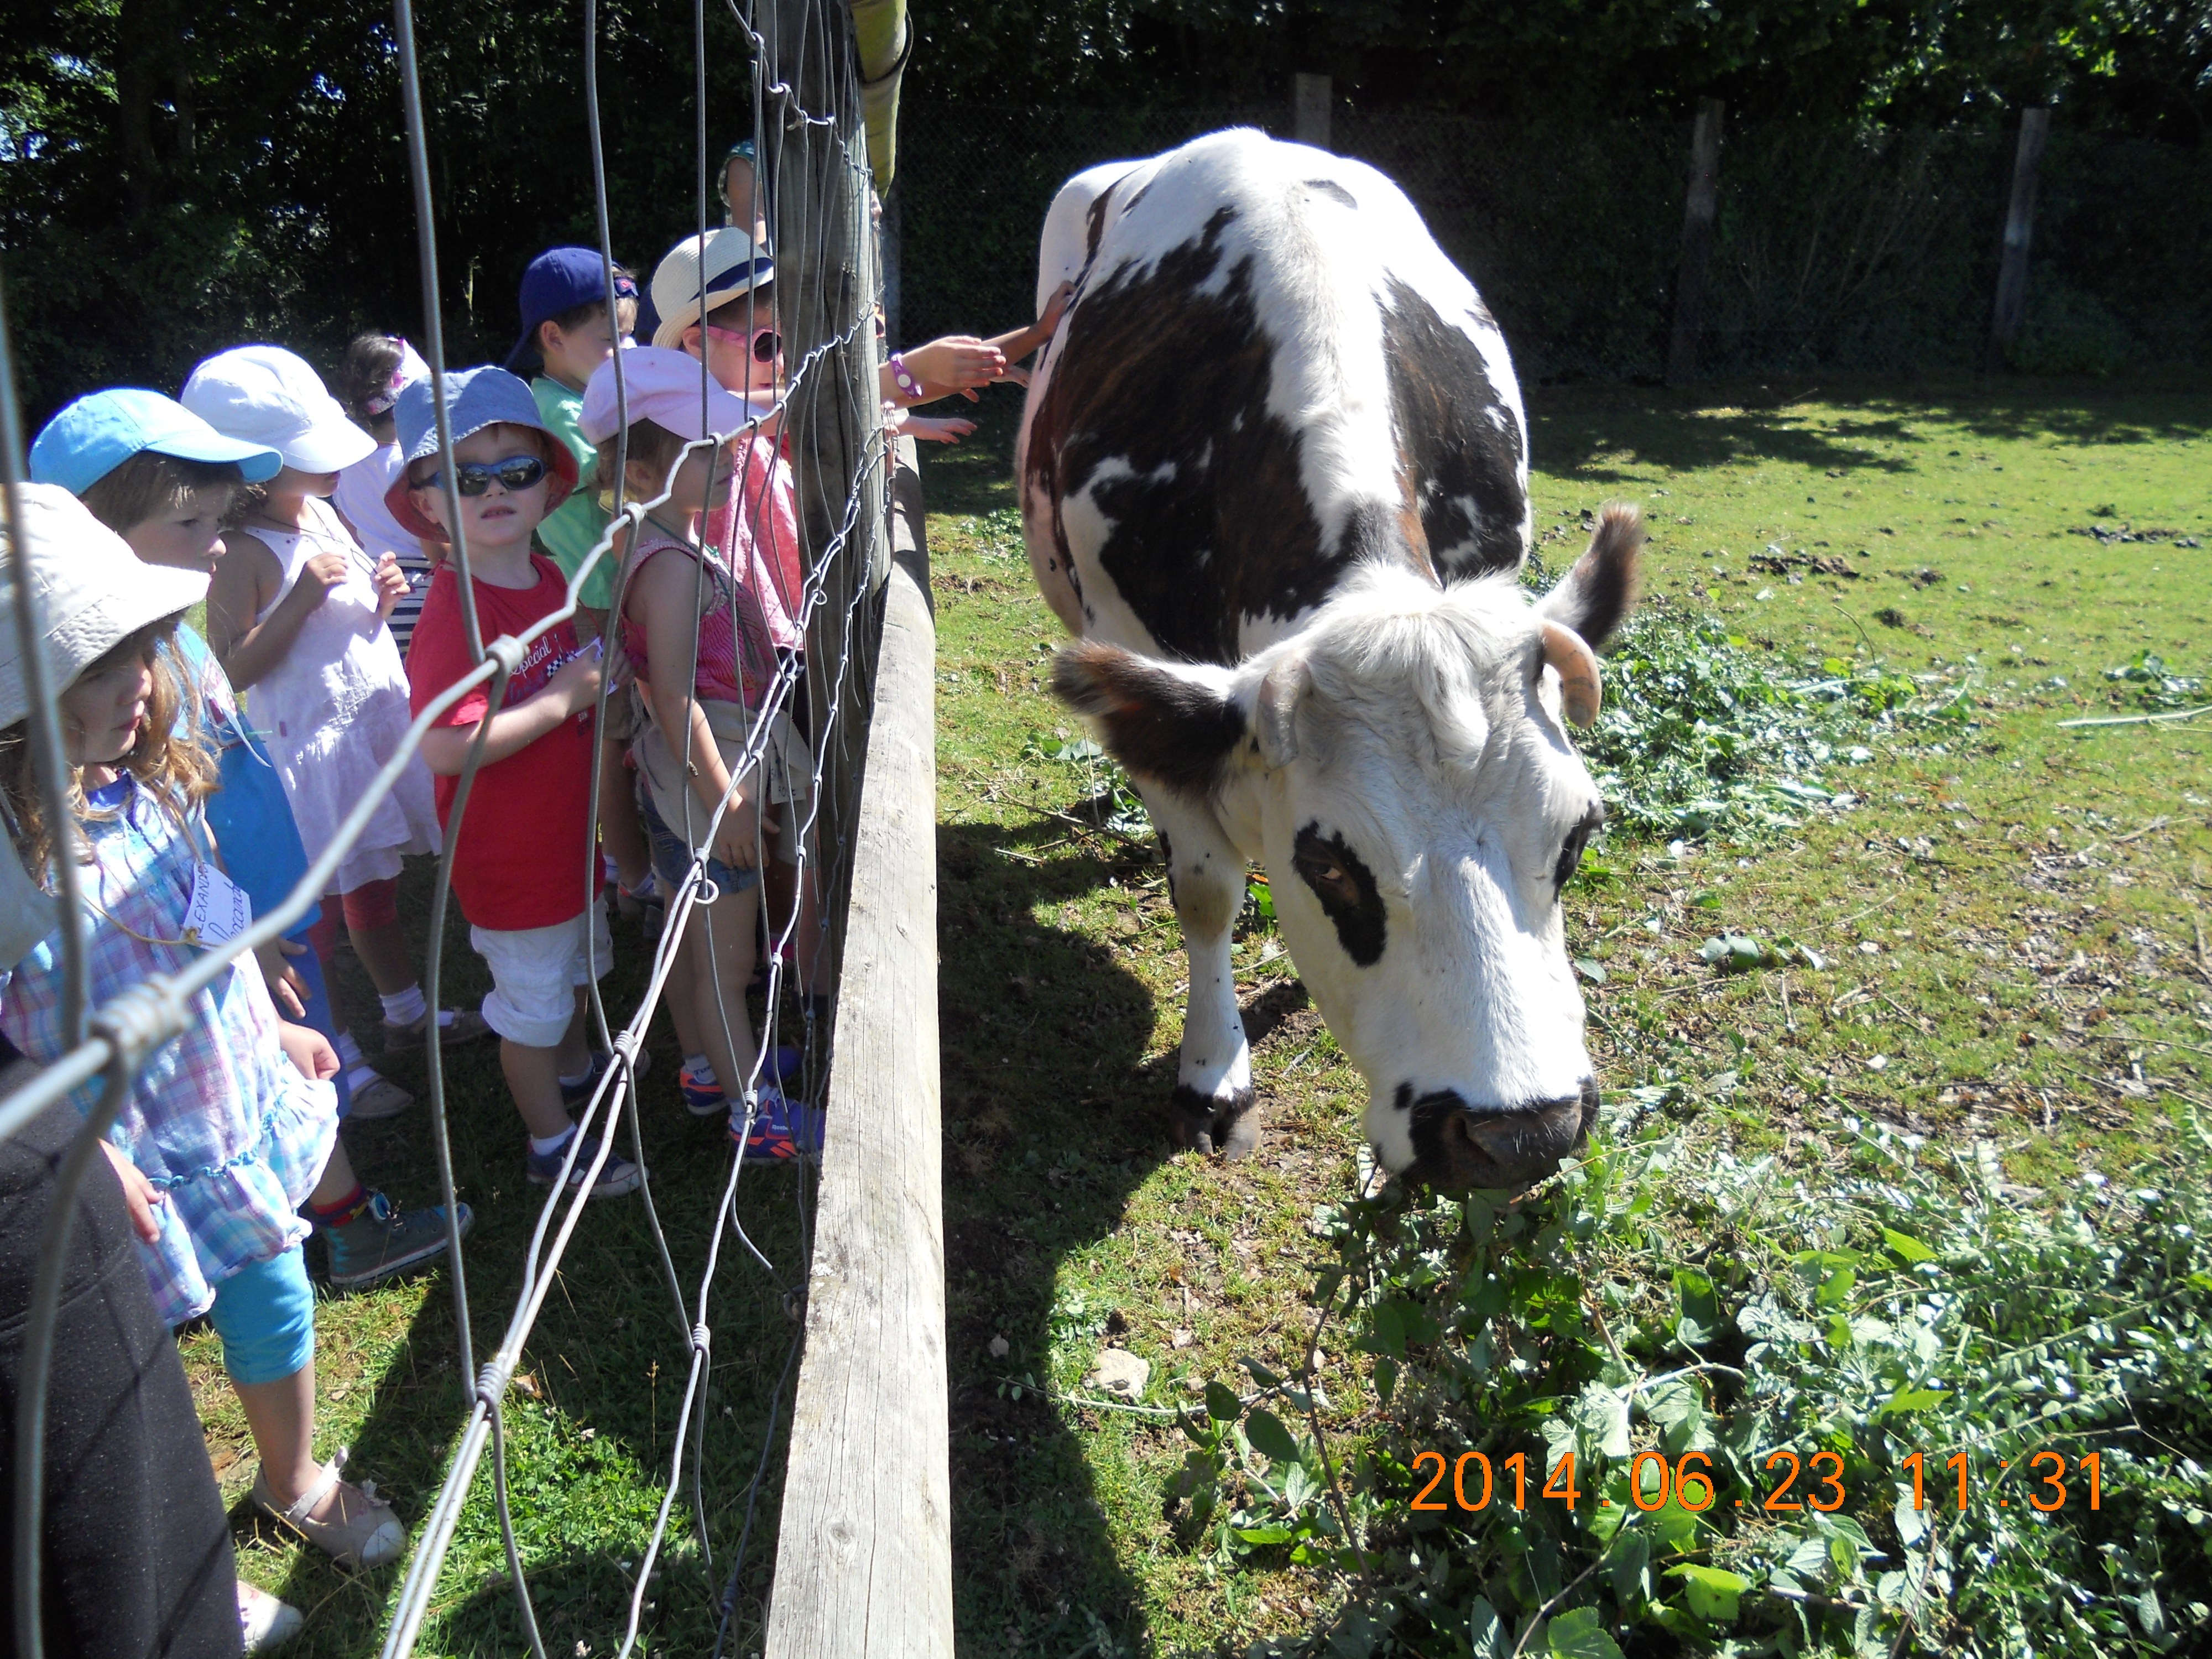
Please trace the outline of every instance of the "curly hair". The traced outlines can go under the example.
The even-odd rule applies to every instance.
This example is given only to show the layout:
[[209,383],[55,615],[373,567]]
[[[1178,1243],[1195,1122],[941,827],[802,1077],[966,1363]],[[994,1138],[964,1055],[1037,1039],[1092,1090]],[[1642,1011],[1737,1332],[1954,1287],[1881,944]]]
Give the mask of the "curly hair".
[[[179,732],[179,711],[190,690],[173,638],[182,613],[145,626],[123,640],[78,676],[104,672],[136,657],[149,669],[151,684],[144,714],[129,752],[112,763],[154,793],[180,817],[196,811],[217,786],[217,769],[195,718]],[[39,876],[48,871],[59,849],[62,828],[47,823],[25,720],[0,732],[0,805],[4,805],[12,837],[27,871]],[[81,823],[113,816],[88,804],[82,787],[81,766],[66,767],[65,795],[70,812]],[[90,845],[79,837],[74,851],[80,862],[92,861]]]

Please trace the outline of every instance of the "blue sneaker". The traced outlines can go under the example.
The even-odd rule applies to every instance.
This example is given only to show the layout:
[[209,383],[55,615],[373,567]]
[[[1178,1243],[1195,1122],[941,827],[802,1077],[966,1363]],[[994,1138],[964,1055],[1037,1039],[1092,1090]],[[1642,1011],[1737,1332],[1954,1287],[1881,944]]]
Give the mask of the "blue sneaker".
[[[720,1115],[729,1109],[728,1097],[719,1079],[708,1083],[687,1063],[679,1073],[679,1089],[688,1112],[701,1118]],[[798,1048],[784,1044],[771,1050],[762,1069],[762,1081],[781,1085],[799,1079],[804,1068],[804,1056]]]
[[823,1141],[824,1115],[816,1108],[787,1100],[776,1085],[764,1084],[757,1090],[755,1111],[749,1128],[742,1104],[732,1104],[730,1113],[730,1138],[742,1147],[742,1161],[747,1164],[787,1164],[801,1158],[818,1162]]
[[[611,1150],[588,1194],[592,1200],[618,1196],[636,1191],[643,1178],[637,1164]],[[527,1150],[526,1176],[532,1184],[550,1188],[559,1181],[562,1163],[578,1133],[572,1129],[568,1139],[547,1152]],[[607,1129],[604,1121],[595,1124],[590,1134],[577,1151],[574,1164],[568,1175],[568,1184],[572,1187],[582,1184],[597,1154],[599,1144]]]

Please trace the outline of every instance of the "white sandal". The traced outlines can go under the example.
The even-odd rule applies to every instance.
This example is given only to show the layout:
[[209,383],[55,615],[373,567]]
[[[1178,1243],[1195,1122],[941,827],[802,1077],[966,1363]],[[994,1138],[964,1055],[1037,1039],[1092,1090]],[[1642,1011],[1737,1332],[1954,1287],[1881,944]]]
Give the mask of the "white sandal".
[[271,1651],[297,1634],[305,1622],[299,1610],[241,1579],[236,1583],[236,1595],[244,1654],[252,1656]]
[[[343,1446],[322,1469],[316,1482],[288,1510],[276,1505],[264,1471],[258,1472],[251,1496],[257,1508],[292,1528],[332,1558],[337,1565],[349,1570],[382,1565],[398,1558],[405,1547],[407,1533],[389,1504],[380,1498],[372,1481],[363,1480],[357,1487],[339,1479],[349,1452]],[[316,1520],[312,1514],[335,1486],[344,1486],[364,1506],[349,1519]],[[340,1510],[351,1507],[341,1500]]]

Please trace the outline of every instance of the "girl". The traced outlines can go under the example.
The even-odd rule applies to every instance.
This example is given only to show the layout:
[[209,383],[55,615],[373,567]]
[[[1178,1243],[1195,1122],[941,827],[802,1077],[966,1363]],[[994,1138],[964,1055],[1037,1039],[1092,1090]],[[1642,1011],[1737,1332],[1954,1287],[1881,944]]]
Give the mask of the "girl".
[[[685,441],[745,425],[745,404],[720,389],[709,390],[703,428],[700,363],[678,350],[639,346],[622,355],[629,414],[625,487],[632,501],[669,495],[649,510],[624,552],[628,581],[619,633],[652,718],[637,744],[641,802],[659,880],[672,896],[702,850],[711,902],[691,909],[668,984],[672,1009],[689,1006],[678,1033],[711,1063],[720,1088],[686,1102],[701,1115],[723,1109],[726,1087],[731,1132],[747,1161],[774,1162],[819,1153],[821,1115],[786,1099],[774,1080],[747,1089],[759,1066],[744,994],[754,964],[763,838],[773,838],[777,859],[796,862],[811,782],[807,751],[784,712],[764,708],[778,666],[758,598],[695,532],[695,520],[720,503],[730,482],[727,456],[705,447],[684,453]],[[599,478],[617,477],[612,364],[595,372],[586,391],[581,425],[599,447]],[[765,720],[765,747],[754,768],[733,785],[730,768]],[[726,795],[731,803],[710,837],[709,826]]]
[[[318,1078],[337,1069],[328,1045],[309,1030],[280,1024],[260,975],[242,959],[190,999],[185,1031],[146,1060],[118,1110],[105,1147],[122,1182],[156,1310],[173,1326],[209,1312],[261,1460],[253,1500],[348,1566],[377,1565],[399,1554],[405,1533],[388,1504],[340,1478],[345,1451],[322,1466],[313,1459],[313,1302],[301,1246],[309,1230],[295,1212],[313,1187],[334,1141],[335,1092]],[[212,760],[176,715],[182,690],[169,642],[183,611],[207,591],[204,575],[143,563],[58,486],[20,489],[33,576],[43,591],[67,772],[68,815],[50,823],[31,763],[19,664],[0,675],[0,790],[16,854],[51,886],[58,859],[77,860],[94,1006],[156,973],[181,973],[203,946],[186,923],[197,890],[222,888],[199,809],[216,775]],[[51,1064],[70,1046],[60,1018],[64,963],[58,929],[0,978],[0,1030],[30,1059]],[[100,1092],[91,1084],[74,1097],[82,1111]]]
[[[236,690],[252,689],[252,710],[284,783],[301,837],[312,857],[326,846],[401,741],[410,720],[406,674],[386,623],[409,585],[392,553],[372,563],[326,501],[342,471],[373,453],[375,441],[351,422],[305,361],[277,347],[248,345],[203,362],[185,386],[180,401],[222,434],[277,449],[285,465],[272,480],[251,490],[208,594],[208,641]],[[428,1012],[399,926],[395,896],[404,854],[438,852],[441,844],[428,771],[413,759],[340,866],[313,942],[329,980],[341,913],[356,951],[382,1000],[385,1053],[418,1051],[425,1042]],[[410,1103],[406,1092],[364,1066],[350,1033],[341,1037],[355,1116],[386,1116]],[[440,1014],[447,1043],[482,1038],[489,1030],[478,1014]]]
[[415,380],[429,378],[428,367],[409,343],[399,337],[373,331],[359,335],[349,344],[339,373],[338,394],[351,418],[377,442],[377,449],[341,471],[331,502],[371,559],[380,562],[390,552],[410,584],[386,620],[404,662],[433,568],[432,551],[392,518],[383,499],[401,468],[392,410],[400,390]]

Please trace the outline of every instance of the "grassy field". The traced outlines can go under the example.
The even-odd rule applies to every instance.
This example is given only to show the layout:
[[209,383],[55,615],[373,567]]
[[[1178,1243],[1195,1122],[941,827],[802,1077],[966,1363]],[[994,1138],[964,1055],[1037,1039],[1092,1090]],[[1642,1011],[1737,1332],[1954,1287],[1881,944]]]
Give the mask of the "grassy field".
[[[1609,1102],[1658,1101],[1692,1160],[1776,1153],[1814,1204],[1846,1163],[1849,1114],[1947,1142],[1992,1141],[2024,1195],[2094,1169],[2133,1176],[2170,1162],[2212,1054],[2212,965],[2199,914],[2212,884],[2212,720],[2059,731],[2059,719],[2142,709],[2139,682],[2105,675],[2149,652],[2180,677],[2207,672],[2212,586],[2212,398],[2094,388],[1789,387],[1776,383],[1700,392],[1543,391],[1532,400],[1540,555],[1555,571],[1583,545],[1583,515],[1613,498],[1639,501],[1652,524],[1651,592],[1681,615],[1709,615],[1792,679],[1883,660],[1959,719],[1828,757],[1819,779],[1848,806],[1797,806],[1798,826],[1603,842],[1568,895],[1571,948],[1589,963],[1593,1051]],[[1240,1563],[1189,1548],[1168,1518],[1184,1445],[1164,1414],[1253,1358],[1286,1370],[1305,1352],[1316,1207],[1353,1191],[1363,1085],[1329,1038],[1272,933],[1255,919],[1238,945],[1267,1142],[1240,1166],[1170,1157],[1164,1126],[1180,1027],[1181,945],[1150,839],[1101,824],[1096,763],[1055,757],[1081,732],[1041,689],[1059,630],[1034,592],[1010,506],[1011,395],[968,445],[926,458],[939,628],[942,994],[957,1598],[963,1654],[1205,1655],[1313,1628],[1344,1602],[1345,1579],[1263,1552]],[[538,1328],[510,1420],[517,1521],[551,1653],[611,1653],[667,1467],[687,1352],[641,1205],[594,1206]],[[717,1284],[706,1494],[712,1569],[679,1501],[645,1650],[705,1653],[791,1333],[778,1290],[800,1275],[794,1183],[778,1171],[743,1182],[738,1212],[777,1273],[726,1248]],[[444,1274],[322,1306],[320,1376],[326,1447],[342,1440],[411,1522],[425,1513],[465,1410]],[[479,1217],[469,1257],[479,1352],[493,1345],[537,1206],[490,1053],[452,1062],[458,1175]],[[665,1026],[643,1092],[655,1194],[678,1273],[694,1298],[722,1167],[718,1133],[678,1110]],[[348,1580],[240,1512],[247,1574],[314,1613],[304,1655],[368,1651],[400,1570]],[[420,1651],[478,1656],[522,1650],[486,1482],[467,1514]],[[420,1111],[348,1135],[363,1175],[414,1203],[435,1191]],[[243,1493],[252,1457],[204,1332],[185,1341],[227,1496]],[[1318,1361],[1331,1428],[1355,1440],[1374,1412],[1367,1357],[1331,1340]],[[1824,964],[1721,976],[1699,948],[1731,931],[1811,945]],[[772,1455],[729,1652],[757,1650],[781,1460]],[[1103,1408],[1083,1380],[1110,1344],[1152,1362],[1145,1413]],[[453,1000],[471,1005],[485,986],[458,926],[447,941]],[[634,1000],[642,951],[619,928],[610,1008]],[[345,981],[366,1027],[375,1007],[350,966]]]

